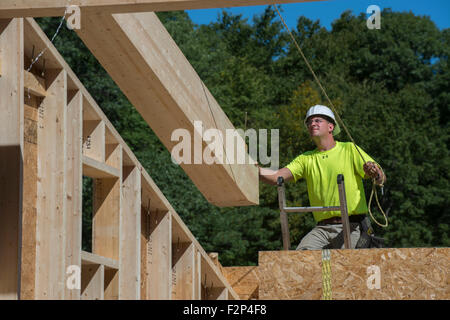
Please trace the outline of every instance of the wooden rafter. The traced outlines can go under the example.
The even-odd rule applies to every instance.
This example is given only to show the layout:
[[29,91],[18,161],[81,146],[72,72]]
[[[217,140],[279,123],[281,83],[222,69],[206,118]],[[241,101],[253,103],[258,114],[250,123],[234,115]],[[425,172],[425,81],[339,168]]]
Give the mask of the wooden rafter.
[[196,9],[213,8],[247,6],[305,2],[320,1],[324,0],[71,0],[70,2],[67,0],[2,0],[0,3],[0,18],[23,17],[62,16],[67,5],[75,5],[81,8],[106,13],[127,13],[138,12],[167,11]]
[[[208,128],[221,130],[225,143],[226,129],[235,129],[225,114],[155,14],[150,12],[133,14],[91,14],[85,16],[81,30],[76,30],[79,36],[99,61],[167,148],[169,152],[179,142],[171,140],[173,131],[180,128],[188,130],[192,138],[199,133],[194,121],[202,121],[204,133]],[[181,164],[182,167],[208,201],[219,206],[238,206],[258,204],[259,200],[257,167],[253,165],[228,164],[235,160],[227,158],[224,164],[195,163],[194,157],[199,155],[194,154],[191,164]],[[203,142],[200,157],[208,144]]]

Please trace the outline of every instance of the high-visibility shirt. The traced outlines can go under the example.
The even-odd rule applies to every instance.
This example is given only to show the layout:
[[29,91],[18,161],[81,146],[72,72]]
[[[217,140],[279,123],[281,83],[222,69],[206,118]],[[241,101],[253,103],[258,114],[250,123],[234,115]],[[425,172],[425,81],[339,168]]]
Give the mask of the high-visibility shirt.
[[[311,206],[340,206],[339,194],[337,182],[337,178],[338,174],[343,174],[346,194],[348,213],[350,215],[367,213],[368,211],[362,180],[365,176],[363,168],[364,162],[353,143],[336,141],[336,145],[332,149],[321,152],[316,149],[312,151],[305,152],[294,159],[291,163],[286,166],[291,172],[296,183],[301,177],[306,180],[309,199]],[[333,217],[341,217],[340,211],[325,211],[323,212],[313,212],[314,218],[317,222]],[[358,148],[366,161],[376,162],[359,147]]]

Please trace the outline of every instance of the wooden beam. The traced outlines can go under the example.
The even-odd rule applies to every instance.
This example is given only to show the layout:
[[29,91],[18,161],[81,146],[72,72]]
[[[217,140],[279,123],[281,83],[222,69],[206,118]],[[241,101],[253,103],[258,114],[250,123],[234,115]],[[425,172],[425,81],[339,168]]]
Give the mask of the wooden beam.
[[83,265],[101,265],[105,266],[106,269],[119,270],[119,262],[116,260],[97,255],[89,252],[83,251],[81,251],[80,256],[81,256],[81,260]]
[[195,298],[195,248],[193,244],[184,242],[180,243],[174,241],[172,244],[172,300],[191,300]]
[[65,230],[66,208],[66,160],[67,156],[66,151],[67,77],[66,70],[54,69],[47,71],[48,95],[42,102],[39,108],[38,131],[38,147],[37,224],[36,235],[37,239],[36,248],[36,299],[63,299],[65,290]]
[[83,167],[83,175],[93,178],[119,178],[120,174],[120,170],[106,164],[90,158],[83,155],[82,159]]
[[93,205],[94,209],[93,218],[93,238],[92,243],[93,253],[112,259],[117,260],[119,259],[119,230],[121,193],[120,195],[121,185],[119,179],[103,178],[103,179],[94,179],[94,197]]
[[[75,95],[67,105],[67,125],[66,132],[67,136],[66,189],[66,206],[67,212],[65,229],[66,245],[66,267],[73,265],[81,267],[81,258],[80,254],[82,241],[81,237],[82,231],[82,159],[81,161],[82,148],[81,144],[82,140],[82,106],[83,98],[81,92],[77,91]],[[71,289],[66,286],[65,299],[80,300],[80,289]]]
[[[198,128],[194,126],[194,121],[202,121],[204,133],[207,129],[217,129],[222,133],[224,143],[227,129],[234,129],[232,124],[171,37],[154,13],[112,15],[96,14],[85,14],[82,27],[77,33],[108,72],[160,139],[169,151],[180,142],[171,140],[173,132],[177,129],[186,129],[190,136],[191,150],[195,151],[194,135],[200,136],[200,152],[194,155],[200,164],[195,163],[194,157],[191,157],[191,164],[181,164],[181,166],[209,202],[219,206],[235,206],[254,205],[259,203],[258,174],[256,166],[248,164],[222,164],[218,163],[209,165],[202,161],[203,151],[207,152],[207,143],[202,140]],[[235,160],[226,158],[229,162]],[[239,135],[238,140],[243,140]]]
[[[93,224],[92,249],[93,253],[101,256],[115,260],[119,260],[120,252],[120,225],[122,194],[121,171],[119,178],[110,178],[94,179]],[[116,270],[105,270],[105,291],[104,298],[114,300],[118,299],[119,295],[119,272]]]
[[142,244],[141,248],[142,256],[146,258],[141,262],[141,269],[145,281],[141,283],[142,291],[144,291],[141,295],[143,299],[152,300],[171,300],[171,290],[172,268],[171,260],[172,256],[171,233],[171,223],[172,221],[170,212],[148,212],[145,207],[142,214]]
[[16,19],[12,20],[0,20],[0,56],[3,61],[2,72],[0,79],[0,181],[0,262],[0,299],[19,299],[19,281],[21,236],[20,232],[22,220],[22,196],[23,186],[22,182],[23,160],[23,118],[24,112],[23,89],[23,54],[24,48],[23,39],[23,19]]
[[120,223],[120,256],[119,299],[136,300],[140,300],[140,256],[141,252],[140,247],[140,241],[141,221],[140,217],[141,203],[141,175],[137,167],[123,167],[123,182],[122,191],[123,196],[122,207],[122,217]]
[[325,0],[132,0],[111,0],[107,1],[89,0],[73,0],[69,2],[66,0],[2,0],[0,3],[0,18],[23,17],[64,16],[66,5],[75,5],[85,10],[109,13],[122,13],[183,10],[228,7],[255,6],[260,5],[323,1]]

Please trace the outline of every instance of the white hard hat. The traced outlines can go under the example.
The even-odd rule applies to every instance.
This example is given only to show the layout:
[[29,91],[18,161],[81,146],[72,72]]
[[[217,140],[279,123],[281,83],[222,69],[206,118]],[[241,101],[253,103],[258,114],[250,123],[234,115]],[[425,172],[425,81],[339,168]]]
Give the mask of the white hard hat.
[[306,122],[309,117],[316,115],[324,115],[330,118],[334,121],[334,124],[333,135],[337,135],[340,131],[340,127],[335,118],[334,114],[331,109],[325,106],[321,105],[315,105],[310,108],[307,113],[304,122],[306,126],[307,126]]

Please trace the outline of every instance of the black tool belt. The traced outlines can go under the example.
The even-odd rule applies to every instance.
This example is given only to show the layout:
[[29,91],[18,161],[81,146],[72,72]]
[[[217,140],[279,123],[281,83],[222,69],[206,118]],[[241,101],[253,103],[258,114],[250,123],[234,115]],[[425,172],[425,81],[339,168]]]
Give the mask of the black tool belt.
[[356,248],[382,248],[384,244],[384,239],[379,237],[375,237],[373,229],[369,218],[366,214],[360,223],[360,227],[361,233],[360,237],[356,245]]
[[[323,225],[338,224],[342,224],[342,220],[341,217],[332,217],[332,218],[321,220],[322,221],[318,222],[318,225]],[[367,215],[361,214],[356,214],[358,215],[353,215],[349,216],[349,222],[352,223],[361,223],[361,221],[363,221],[366,216]]]

